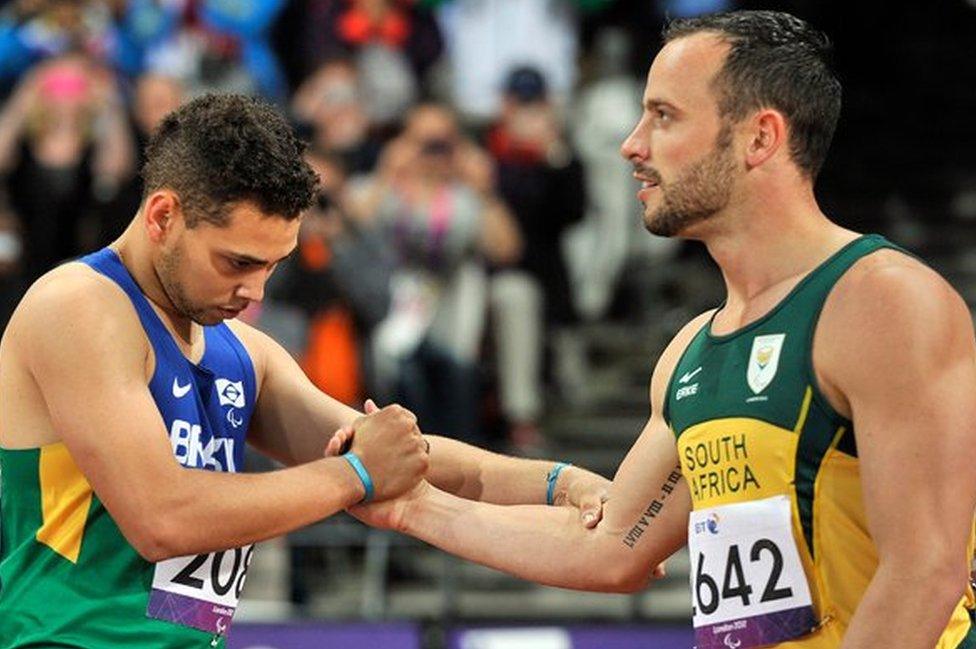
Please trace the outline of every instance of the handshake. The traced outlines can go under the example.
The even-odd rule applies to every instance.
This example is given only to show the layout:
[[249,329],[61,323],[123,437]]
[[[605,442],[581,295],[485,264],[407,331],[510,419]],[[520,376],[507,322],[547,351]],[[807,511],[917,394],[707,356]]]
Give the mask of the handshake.
[[[352,423],[337,430],[326,445],[325,457],[345,456],[363,483],[365,495],[362,503],[350,512],[370,525],[377,527],[395,528],[399,526],[403,509],[407,502],[420,496],[429,486],[424,480],[429,464],[430,443],[421,435],[416,415],[399,405],[390,405],[381,409],[368,399],[365,406],[365,414]],[[392,502],[399,498],[402,502]]]
[[[380,409],[369,399],[365,405],[365,415],[337,430],[327,444],[324,453],[326,457],[344,456],[366,489],[364,500],[349,509],[350,513],[368,525],[404,532],[409,509],[437,490],[429,483],[430,443],[420,432],[415,414],[396,404]],[[576,509],[582,526],[591,530],[602,520],[604,503],[608,500],[610,482],[601,476],[572,466],[523,459],[514,464],[509,460],[495,465],[494,477],[504,481],[512,490],[495,488],[491,496],[485,493],[462,495],[462,498],[472,498],[500,504],[539,502],[532,496],[519,495],[518,489],[538,490],[549,505],[566,505]],[[444,480],[444,466],[459,463],[458,454],[465,445],[438,443],[438,468],[435,472]],[[467,456],[460,464],[471,465],[495,460],[502,456],[480,454]],[[459,480],[456,476],[448,481],[453,484],[482,480]]]

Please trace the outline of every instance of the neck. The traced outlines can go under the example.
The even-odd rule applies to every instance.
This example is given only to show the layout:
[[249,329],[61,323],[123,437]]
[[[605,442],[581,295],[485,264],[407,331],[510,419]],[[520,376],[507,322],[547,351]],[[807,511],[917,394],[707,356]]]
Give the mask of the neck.
[[152,251],[146,236],[141,211],[120,237],[109,246],[119,255],[123,263],[144,295],[155,308],[163,321],[177,338],[191,346],[195,338],[200,333],[195,323],[177,310],[164,289],[153,262]]
[[746,305],[754,298],[775,287],[796,280],[812,270],[831,254],[858,235],[833,223],[820,211],[813,194],[812,186],[805,186],[803,192],[797,192],[795,187],[778,194],[774,191],[751,192],[752,196],[762,198],[733,206],[716,219],[720,225],[700,237],[721,270],[726,285],[729,305]]

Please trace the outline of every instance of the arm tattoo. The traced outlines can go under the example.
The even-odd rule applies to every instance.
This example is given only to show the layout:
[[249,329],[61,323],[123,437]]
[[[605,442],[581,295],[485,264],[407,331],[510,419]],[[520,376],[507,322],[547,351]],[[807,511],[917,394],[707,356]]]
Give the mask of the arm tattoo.
[[664,503],[682,477],[680,470],[680,465],[676,465],[661,488],[659,496],[653,500],[641,514],[635,525],[627,532],[623,539],[623,543],[629,548],[633,549],[650,524],[652,520],[658,516],[663,509]]

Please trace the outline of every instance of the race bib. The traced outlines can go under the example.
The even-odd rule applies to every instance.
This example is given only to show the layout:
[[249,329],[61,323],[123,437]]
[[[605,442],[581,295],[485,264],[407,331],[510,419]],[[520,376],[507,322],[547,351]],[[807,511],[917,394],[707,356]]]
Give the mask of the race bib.
[[254,548],[253,544],[245,547],[193,556],[173,558],[156,564],[147,612],[148,617],[171,622],[217,635],[224,635],[229,628],[243,589]]
[[762,500],[692,511],[689,524],[689,546],[692,566],[691,585],[694,600],[693,615],[697,649],[742,649],[787,641],[810,633],[817,625],[809,588],[792,532],[790,499],[784,495]]

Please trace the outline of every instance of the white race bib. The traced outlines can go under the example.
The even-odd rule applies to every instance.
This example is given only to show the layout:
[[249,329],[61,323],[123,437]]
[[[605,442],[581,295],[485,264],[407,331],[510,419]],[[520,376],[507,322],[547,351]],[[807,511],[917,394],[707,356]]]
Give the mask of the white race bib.
[[697,649],[742,649],[787,641],[810,633],[817,625],[809,588],[792,531],[790,501],[786,495],[766,499],[693,511],[689,523],[689,545],[692,566],[691,583],[694,604],[693,613]]
[[219,635],[225,634],[229,628],[243,589],[254,548],[253,544],[240,548],[166,560],[156,564],[147,613],[148,617],[167,621]]

